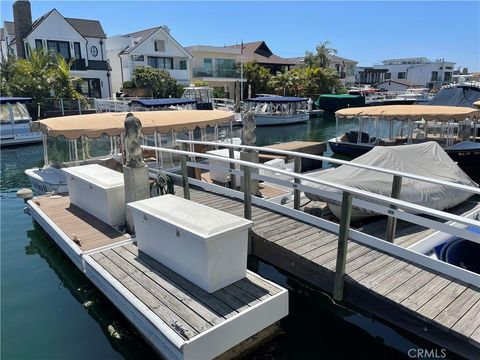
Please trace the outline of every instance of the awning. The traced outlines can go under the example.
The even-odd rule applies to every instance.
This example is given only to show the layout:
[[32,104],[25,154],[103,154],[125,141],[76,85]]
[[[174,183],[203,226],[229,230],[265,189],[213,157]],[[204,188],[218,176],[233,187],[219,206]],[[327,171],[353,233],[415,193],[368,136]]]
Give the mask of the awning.
[[[99,113],[51,118],[35,121],[31,125],[32,131],[41,131],[49,136],[56,137],[61,135],[69,139],[76,139],[83,135],[92,138],[97,138],[104,134],[111,136],[119,136],[124,129],[124,121],[128,112],[120,112],[116,113]],[[171,132],[180,132],[186,130],[193,130],[198,127],[203,128],[234,121],[234,115],[230,112],[218,110],[180,110],[176,111],[156,111],[132,112],[142,122],[142,133],[148,135],[156,132],[164,134]]]
[[430,121],[434,120],[439,121],[447,121],[452,120],[461,121],[467,118],[480,117],[480,110],[468,107],[438,106],[416,105],[388,105],[384,106],[374,106],[354,108],[349,108],[338,110],[335,115],[342,118],[363,117],[372,117],[381,118],[385,120],[422,120]]
[[32,100],[32,98],[26,97],[0,97],[0,103],[3,104],[9,103],[13,104],[18,102],[23,103],[30,103]]
[[134,104],[138,104],[145,107],[157,107],[170,106],[179,105],[192,104],[196,103],[196,100],[181,98],[164,98],[160,99],[144,99],[132,100],[131,103]]

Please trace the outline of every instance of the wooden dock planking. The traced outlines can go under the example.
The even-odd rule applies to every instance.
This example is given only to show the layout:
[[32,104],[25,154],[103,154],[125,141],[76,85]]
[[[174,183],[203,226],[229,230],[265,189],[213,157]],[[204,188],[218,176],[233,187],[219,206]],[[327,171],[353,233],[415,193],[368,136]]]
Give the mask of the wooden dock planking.
[[[346,269],[345,299],[408,330],[466,356],[473,354],[480,355],[480,289],[473,286],[468,287],[460,282],[351,240],[349,240]],[[332,292],[337,250],[338,235],[329,232],[287,216],[254,206],[252,210],[254,225],[252,232],[252,248],[253,254],[329,292]],[[191,188],[192,198],[201,203],[206,200],[214,208],[239,215],[243,213],[243,202],[228,198],[223,195]],[[396,233],[401,236],[394,243],[405,247],[432,233],[432,229],[424,229],[416,225],[410,227],[406,222],[400,221]],[[373,231],[372,224],[367,224],[367,233],[380,237],[384,237],[384,231]],[[468,206],[455,209],[455,213],[461,213],[475,207],[475,202],[471,202]],[[464,346],[466,338],[472,346]],[[222,203],[219,198],[231,200]],[[201,197],[194,195],[199,192],[203,193]],[[176,194],[181,196],[181,191]]]
[[70,203],[69,196],[51,197],[47,195],[35,197],[35,203],[51,220],[55,222],[60,229],[72,240],[78,239],[79,243],[75,242],[76,246],[83,251],[87,251],[105,246],[112,245],[118,242],[129,239],[130,235],[125,235],[114,229],[83,210]]
[[139,252],[135,245],[129,244],[122,246],[102,251],[89,255],[97,263],[135,296],[143,302],[149,309],[182,338],[188,340],[225,321],[232,316],[240,313],[268,299],[281,290],[258,277],[248,273],[247,277],[213,293],[209,293],[187,280],[143,253]]

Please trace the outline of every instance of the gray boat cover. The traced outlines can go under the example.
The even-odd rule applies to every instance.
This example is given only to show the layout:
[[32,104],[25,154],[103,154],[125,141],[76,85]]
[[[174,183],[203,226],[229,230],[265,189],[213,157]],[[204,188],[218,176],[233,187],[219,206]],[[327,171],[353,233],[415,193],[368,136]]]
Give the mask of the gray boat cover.
[[[415,174],[455,183],[478,187],[476,183],[466,174],[458,166],[436,142],[427,142],[420,144],[393,146],[377,146],[365,154],[350,162],[373,166]],[[400,199],[406,201],[439,210],[448,209],[461,203],[470,197],[471,193],[444,186],[407,178],[402,178]],[[390,197],[391,196],[393,176],[375,171],[343,165],[335,169],[310,175],[318,179],[363,190]],[[310,182],[304,182],[306,184],[330,192],[340,193],[342,191]],[[311,193],[305,193],[306,197],[315,201],[325,201],[331,205],[336,203]],[[375,215],[366,211],[360,215],[357,210],[357,216]],[[335,215],[339,217],[339,210],[330,206]]]

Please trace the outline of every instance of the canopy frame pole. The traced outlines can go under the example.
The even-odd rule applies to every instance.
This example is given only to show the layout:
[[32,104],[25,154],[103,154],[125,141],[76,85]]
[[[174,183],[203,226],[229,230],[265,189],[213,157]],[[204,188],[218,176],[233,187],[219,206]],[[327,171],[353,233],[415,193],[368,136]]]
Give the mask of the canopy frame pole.
[[[160,153],[157,149],[155,152],[155,156],[156,164],[158,169],[160,168],[160,164],[159,157]],[[157,132],[156,130],[153,135],[154,137],[154,143],[156,148],[160,146],[158,146],[158,141]]]
[[86,159],[86,145],[85,136],[83,135],[81,135],[82,149],[82,160],[85,161]]
[[[396,229],[397,219],[396,217],[388,216],[387,223],[385,239],[387,242],[394,243]],[[399,199],[401,188],[402,180],[401,176],[394,175],[392,184],[392,188],[391,197],[395,199]],[[391,207],[392,210],[388,211],[392,213],[398,208],[392,204]]]
[[335,141],[336,143],[339,135],[339,116],[337,115],[335,116],[336,122],[336,130],[335,137]]
[[230,135],[230,143],[233,144],[233,121],[230,121],[229,127]]
[[71,139],[69,140],[68,141],[69,158],[69,163],[73,162],[72,161],[72,153],[73,143]]
[[78,146],[77,139],[74,139],[75,156],[75,164],[78,165]]
[[43,144],[44,160],[44,166],[48,166],[49,161],[48,156],[48,150],[47,135],[45,134],[43,134],[42,139]]
[[[214,130],[215,142],[218,142],[219,138],[218,128],[218,124],[215,124]],[[215,150],[218,150],[218,146],[214,147],[217,149]]]

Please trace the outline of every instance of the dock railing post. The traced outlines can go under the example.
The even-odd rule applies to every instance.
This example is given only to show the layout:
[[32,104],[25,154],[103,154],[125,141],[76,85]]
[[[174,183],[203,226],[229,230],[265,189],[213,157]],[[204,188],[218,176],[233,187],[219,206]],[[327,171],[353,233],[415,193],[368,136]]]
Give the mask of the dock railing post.
[[[294,184],[294,209],[296,210],[300,210],[300,189],[299,191],[296,184],[300,184],[301,180],[296,177],[294,179],[295,186]],[[294,158],[294,172],[297,173],[301,173],[301,166],[302,158],[298,156]]]
[[[236,178],[235,174],[231,170],[230,175],[230,182],[231,188],[235,190],[236,188]],[[234,148],[229,148],[229,158],[231,159],[235,159],[235,157]],[[235,170],[235,164],[234,164],[230,162],[229,165],[230,169],[233,170]]]
[[[387,224],[386,231],[385,240],[391,243],[394,243],[396,229],[397,217],[389,216],[387,220]],[[400,195],[402,181],[402,177],[394,175],[393,180],[391,198],[398,199]],[[396,210],[398,208],[394,205],[390,205],[392,215],[393,214],[392,210]]]
[[346,263],[347,249],[352,207],[352,195],[344,190],[342,197],[342,202],[340,223],[339,230],[339,236],[337,253],[334,288],[333,296],[336,301],[343,301],[344,280]]
[[184,197],[185,199],[190,200],[190,194],[188,177],[187,168],[187,155],[181,155],[180,158],[183,187]]
[[251,168],[248,166],[243,166],[243,180],[244,202],[244,218],[250,220],[252,219],[251,208],[251,201],[252,203],[251,194]]

